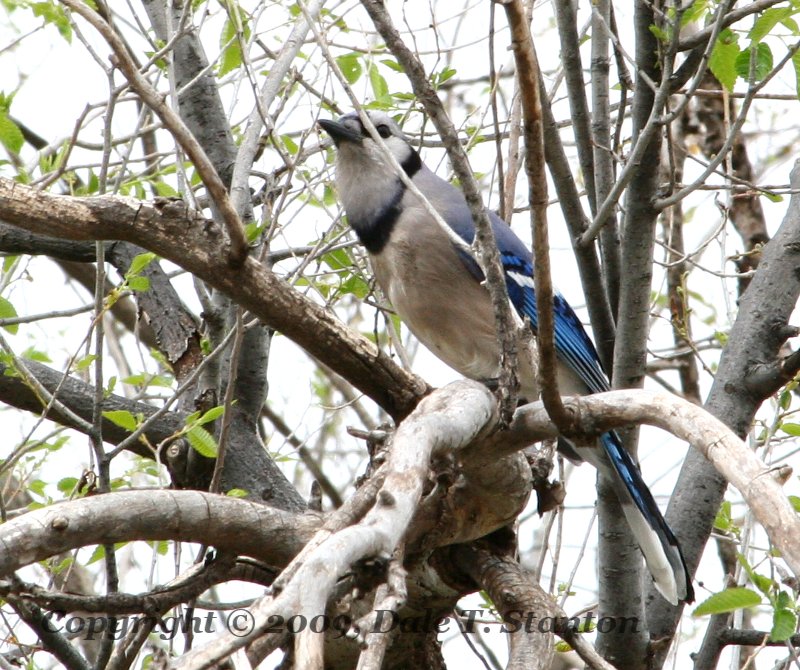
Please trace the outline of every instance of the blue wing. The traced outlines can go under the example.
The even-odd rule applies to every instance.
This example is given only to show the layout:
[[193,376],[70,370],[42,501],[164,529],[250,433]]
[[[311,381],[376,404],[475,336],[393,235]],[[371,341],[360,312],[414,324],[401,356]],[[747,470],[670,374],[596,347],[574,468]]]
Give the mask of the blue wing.
[[[595,347],[573,309],[560,293],[556,292],[554,296],[554,338],[558,357],[583,380],[590,394],[610,390],[609,382],[600,362]],[[489,212],[506,279],[506,285],[510,300],[521,317],[527,317],[535,333],[538,326],[538,316],[533,279],[533,266],[530,252],[509,227],[494,212]],[[485,278],[475,259],[461,249],[457,249],[459,256],[472,274],[481,282]],[[471,225],[451,226],[466,241],[471,244],[474,238],[474,230]]]
[[[577,374],[586,385],[588,392],[593,393],[605,392],[611,388],[594,346],[574,311],[561,294],[556,292],[554,296],[554,337],[557,354],[561,361]],[[510,299],[521,316],[528,318],[535,332],[538,327],[538,315],[532,275],[532,265],[528,260],[519,258],[516,254],[500,253],[506,276],[506,283]]]
[[[566,440],[559,440],[559,447],[567,456],[590,462],[610,478],[658,589],[674,605],[680,600],[692,602],[694,597],[690,576],[677,541],[664,519],[630,454],[624,449],[616,431],[609,431],[600,437],[601,450],[594,447],[578,447]],[[588,393],[597,393],[609,390],[609,383],[593,344],[572,308],[560,294],[554,294],[554,338],[558,358],[582,380]],[[531,254],[522,242],[500,218],[489,212],[504,270],[509,297],[520,316],[528,318],[535,332],[538,326]],[[471,244],[475,234],[470,219],[463,216],[448,218],[448,222],[463,239]],[[470,272],[480,281],[485,278],[474,258],[460,248],[456,251]]]

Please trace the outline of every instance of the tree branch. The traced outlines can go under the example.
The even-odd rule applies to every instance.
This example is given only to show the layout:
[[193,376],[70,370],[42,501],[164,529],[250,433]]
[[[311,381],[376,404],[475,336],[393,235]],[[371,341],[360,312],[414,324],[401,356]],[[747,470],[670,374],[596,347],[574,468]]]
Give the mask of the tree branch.
[[[377,495],[376,503],[357,524],[341,529],[306,551],[287,570],[292,576],[276,586],[272,595],[261,600],[252,609],[255,620],[253,633],[240,638],[230,635],[219,638],[201,649],[190,652],[180,660],[178,667],[195,669],[209,667],[263,633],[274,616],[304,615],[308,620],[324,610],[338,579],[360,561],[370,557],[387,562],[409,527],[420,499],[432,454],[462,447],[477,437],[495,415],[495,401],[484,387],[474,382],[464,381],[454,383],[429,395],[397,429],[384,467],[385,479]],[[321,667],[323,637],[307,630],[294,637],[295,663],[300,667]]]
[[331,313],[294,290],[251,257],[236,271],[217,252],[222,241],[222,231],[215,225],[181,203],[161,200],[151,203],[113,196],[86,198],[50,195],[0,177],[0,220],[30,231],[73,240],[122,239],[132,242],[176,263],[212,286],[224,292],[271,327],[281,332],[371,397],[396,420],[408,414],[428,388],[425,382],[398,367],[370,341],[352,332]]
[[96,12],[88,6],[76,0],[59,0],[70,9],[82,17],[96,29],[106,41],[114,53],[116,61],[131,86],[148,106],[156,113],[191,160],[224,220],[228,236],[228,261],[233,269],[241,266],[248,253],[249,248],[242,223],[232,204],[225,186],[205,152],[181,119],[166,103],[163,97],[139,71],[126,46],[112,27]]
[[[305,502],[264,450],[260,448],[231,454],[225,481],[227,489],[235,486],[246,489],[253,498],[274,501],[275,505],[294,511],[305,509]],[[106,442],[119,445],[125,442],[128,450],[148,458],[156,457],[149,445],[165,444],[185,427],[186,413],[159,410],[150,405],[109,394],[102,402],[101,411],[125,410],[135,416],[142,415],[147,425],[143,433],[147,443],[141,440],[129,440],[132,434],[104,417],[102,426],[103,437]],[[89,422],[92,416],[95,390],[93,386],[63,374],[35,361],[26,361],[26,367],[41,385],[52,394],[58,389],[57,399],[75,415]],[[40,415],[44,409],[40,398],[20,377],[5,373],[11,369],[0,365],[0,399],[12,406]],[[85,427],[73,421],[70,416],[52,407],[46,417],[68,427],[83,431]],[[178,485],[207,486],[207,481],[186,481],[173,472]],[[236,433],[231,439],[252,441],[252,436]],[[158,418],[151,418],[158,412],[162,412]]]
[[[736,435],[743,436],[750,430],[754,415],[764,398],[753,393],[746,383],[752,372],[770,361],[775,361],[787,334],[786,327],[800,295],[800,249],[797,245],[800,233],[800,162],[796,162],[790,178],[793,194],[781,226],[771,241],[763,247],[761,262],[747,290],[741,298],[738,313],[721,356],[714,382],[705,406],[708,412],[722,419]],[[694,573],[709,537],[727,485],[726,478],[695,450],[690,450],[684,463],[666,515],[667,521],[681,540],[684,554],[690,573]],[[673,637],[682,609],[674,608],[661,601],[653,588],[648,588],[648,615],[653,639],[668,639]],[[664,649],[654,667],[660,667],[667,655]]]
[[511,43],[516,66],[522,110],[525,150],[525,167],[528,184],[528,194],[533,241],[534,263],[534,279],[537,321],[538,374],[542,398],[554,422],[562,429],[562,434],[569,436],[573,431],[575,419],[566,412],[559,395],[555,344],[554,337],[553,289],[550,271],[547,213],[548,198],[543,133],[543,117],[540,96],[541,74],[524,8],[521,0],[506,0],[502,2],[511,32]]
[[287,565],[312,536],[321,521],[315,515],[287,512],[259,503],[197,491],[157,490],[115,491],[57,504],[24,514],[0,526],[0,575],[6,575],[22,567],[60,553],[92,544],[108,544],[139,540],[170,540],[212,545],[223,551],[250,556],[276,566]]
[[[581,423],[589,433],[599,433],[626,425],[642,423],[658,427],[689,443],[706,464],[714,467],[723,480],[737,488],[756,517],[795,575],[800,576],[800,519],[781,488],[788,474],[786,469],[769,469],[728,426],[704,409],[684,399],[665,393],[640,390],[620,390],[565,400],[567,407],[578,416]],[[472,445],[464,457],[489,462],[500,455],[521,448],[535,440],[558,436],[540,403],[532,403],[519,409],[507,431],[481,444],[479,451]]]
[[[541,619],[553,620],[558,609],[550,596],[542,590],[533,577],[512,557],[497,555],[485,549],[476,548],[470,545],[459,545],[451,553],[458,567],[475,580],[481,589],[486,590],[499,613],[506,622],[512,621],[523,613],[535,613]],[[551,627],[546,633],[535,629],[530,631],[523,628],[509,635],[509,662],[506,670],[541,669],[550,669],[554,657],[553,632]]]
[[507,294],[504,275],[492,228],[476,181],[465,152],[458,139],[457,133],[427,75],[418,57],[406,46],[393,24],[384,3],[379,0],[360,0],[387,45],[402,66],[412,85],[414,91],[440,135],[469,207],[475,224],[475,243],[493,305],[498,336],[501,346],[501,368],[500,390],[504,417],[509,418],[515,405],[519,382],[516,371],[517,353],[517,334],[516,323]]

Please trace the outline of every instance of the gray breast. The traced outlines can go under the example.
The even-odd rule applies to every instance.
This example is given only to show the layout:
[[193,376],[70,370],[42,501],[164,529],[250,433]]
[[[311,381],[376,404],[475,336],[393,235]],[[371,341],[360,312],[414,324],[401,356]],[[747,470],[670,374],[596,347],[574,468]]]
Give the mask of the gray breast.
[[381,252],[371,257],[376,279],[397,313],[416,337],[446,363],[469,378],[485,379],[497,376],[499,352],[494,326],[494,317],[488,294],[468,271],[457,255],[448,237],[419,205],[406,206],[392,232],[391,241]]

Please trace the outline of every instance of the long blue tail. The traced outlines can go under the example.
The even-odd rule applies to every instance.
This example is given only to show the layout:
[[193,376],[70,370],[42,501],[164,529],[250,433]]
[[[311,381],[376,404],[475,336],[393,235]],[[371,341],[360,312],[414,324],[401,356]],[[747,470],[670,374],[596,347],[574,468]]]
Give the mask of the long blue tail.
[[[656,587],[665,598],[675,605],[680,601],[691,602],[694,598],[692,584],[678,543],[663,517],[631,456],[625,451],[617,434],[612,431],[601,435],[601,447],[576,448],[564,440],[558,440],[566,456],[577,455],[603,472],[612,482],[627,520],[640,547]],[[595,347],[569,303],[557,291],[554,297],[554,336],[557,353],[563,370],[559,370],[559,388],[562,393],[590,394],[611,390]],[[534,331],[538,328],[538,321],[530,253],[512,231],[497,217],[490,213],[505,273],[509,297],[520,315],[528,318]],[[481,280],[482,275],[474,260],[466,266]],[[463,236],[470,242],[474,232]]]
[[609,477],[622,506],[623,511],[642,552],[657,589],[672,604],[677,605],[679,601],[693,602],[694,595],[691,579],[678,542],[662,515],[649,489],[642,478],[638,467],[624,448],[616,432],[612,431],[602,435],[600,439],[602,450],[608,458],[600,458],[596,448],[578,448],[581,457],[590,462]]

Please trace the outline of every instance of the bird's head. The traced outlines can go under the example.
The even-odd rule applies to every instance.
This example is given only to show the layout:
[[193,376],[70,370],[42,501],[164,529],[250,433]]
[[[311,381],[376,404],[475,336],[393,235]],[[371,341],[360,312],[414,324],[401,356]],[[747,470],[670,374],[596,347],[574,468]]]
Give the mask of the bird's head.
[[[323,119],[317,123],[331,136],[337,149],[337,171],[339,179],[343,176],[341,172],[357,174],[362,181],[365,176],[394,175],[394,170],[381,149],[363,124],[356,111],[341,116],[337,121]],[[389,150],[404,169],[412,162],[418,161],[418,154],[412,147],[396,122],[387,114],[377,111],[368,111],[367,114]]]

